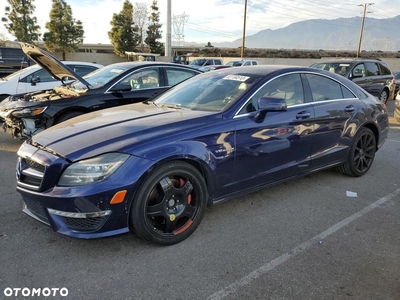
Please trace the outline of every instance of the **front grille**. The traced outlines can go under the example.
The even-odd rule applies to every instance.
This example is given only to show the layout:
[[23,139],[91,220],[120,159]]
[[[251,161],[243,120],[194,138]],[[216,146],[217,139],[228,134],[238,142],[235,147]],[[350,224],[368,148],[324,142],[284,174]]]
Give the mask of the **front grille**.
[[44,173],[45,169],[45,166],[41,165],[38,163],[28,158],[26,158],[24,159],[27,165],[31,168],[39,172]]
[[85,218],[80,218],[62,217],[68,227],[75,230],[86,231],[93,231],[99,229],[104,223],[108,217],[109,216],[105,216],[101,217]]
[[27,207],[31,213],[32,213],[39,219],[43,222],[47,223],[49,222],[47,216],[46,212],[46,208],[36,201],[28,198],[25,198],[24,201]]
[[42,165],[28,158],[20,158],[17,167],[17,174],[18,184],[26,188],[35,190],[39,190],[40,186],[42,182],[45,170],[45,166]]

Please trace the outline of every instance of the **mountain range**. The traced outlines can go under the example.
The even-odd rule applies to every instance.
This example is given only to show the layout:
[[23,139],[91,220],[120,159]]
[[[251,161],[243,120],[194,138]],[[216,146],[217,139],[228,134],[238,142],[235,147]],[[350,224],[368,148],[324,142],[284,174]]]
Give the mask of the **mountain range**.
[[[274,30],[266,29],[260,31],[253,35],[246,36],[244,45],[248,48],[300,49],[327,50],[356,50],[358,47],[362,18],[360,17],[353,17],[351,18],[341,18],[329,20],[325,19],[315,19],[293,23],[286,27]],[[396,51],[400,50],[400,15],[395,17],[383,19],[369,18],[365,18],[362,39],[361,49],[369,51]],[[234,48],[242,46],[242,39],[238,39],[232,42],[211,43],[215,47],[222,47]]]

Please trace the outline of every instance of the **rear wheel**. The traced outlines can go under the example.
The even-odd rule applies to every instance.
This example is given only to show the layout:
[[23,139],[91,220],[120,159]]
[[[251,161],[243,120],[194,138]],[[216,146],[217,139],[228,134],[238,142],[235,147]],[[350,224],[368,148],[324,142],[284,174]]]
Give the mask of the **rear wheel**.
[[358,177],[363,175],[367,173],[371,166],[373,162],[376,150],[376,141],[375,137],[373,133],[370,129],[366,128],[361,128],[354,138],[353,143],[349,150],[347,161],[342,165],[337,168],[342,173],[351,176]]
[[84,113],[76,111],[72,111],[63,114],[57,118],[54,124],[58,124],[67,120],[83,114]]
[[379,97],[379,99],[381,102],[386,104],[388,100],[389,94],[387,89],[384,89],[381,93]]
[[198,170],[188,163],[178,161],[165,164],[152,173],[141,186],[133,200],[130,212],[130,227],[139,237],[151,242],[163,245],[170,245],[178,243],[190,236],[196,229],[200,223],[204,214],[207,196],[206,185],[204,179]]

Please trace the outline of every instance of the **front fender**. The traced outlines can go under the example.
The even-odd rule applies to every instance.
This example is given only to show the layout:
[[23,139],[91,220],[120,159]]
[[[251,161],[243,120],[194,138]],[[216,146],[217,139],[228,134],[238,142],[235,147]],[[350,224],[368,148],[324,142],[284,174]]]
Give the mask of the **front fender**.
[[170,161],[177,160],[185,161],[196,167],[203,175],[205,179],[210,199],[215,198],[226,189],[230,187],[229,183],[233,182],[233,153],[220,157],[216,156],[213,152],[214,147],[199,141],[180,141],[155,148],[147,152],[143,158],[154,161],[155,163],[152,169]]

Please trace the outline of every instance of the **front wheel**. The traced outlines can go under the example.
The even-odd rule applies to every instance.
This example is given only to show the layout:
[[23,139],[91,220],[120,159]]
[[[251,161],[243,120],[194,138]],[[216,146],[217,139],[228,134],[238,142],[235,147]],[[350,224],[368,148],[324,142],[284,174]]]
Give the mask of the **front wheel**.
[[206,185],[203,177],[197,169],[186,162],[176,161],[163,165],[153,172],[143,183],[134,197],[130,212],[130,227],[139,237],[151,242],[162,245],[170,245],[178,243],[190,236],[196,229],[200,223],[204,213],[207,201],[207,196]]
[[372,131],[368,128],[362,128],[356,135],[350,148],[347,160],[344,164],[338,167],[338,170],[342,173],[346,175],[357,177],[362,176],[367,173],[371,166],[373,162],[376,150],[376,141],[375,136]]

